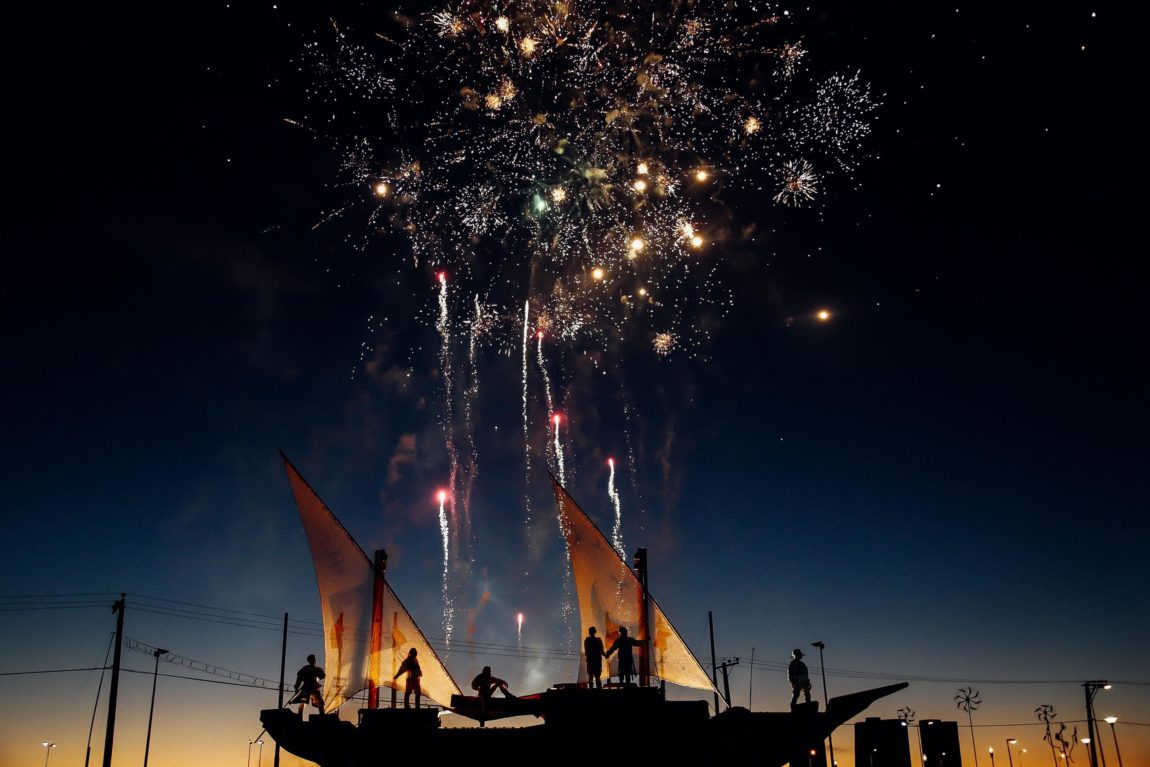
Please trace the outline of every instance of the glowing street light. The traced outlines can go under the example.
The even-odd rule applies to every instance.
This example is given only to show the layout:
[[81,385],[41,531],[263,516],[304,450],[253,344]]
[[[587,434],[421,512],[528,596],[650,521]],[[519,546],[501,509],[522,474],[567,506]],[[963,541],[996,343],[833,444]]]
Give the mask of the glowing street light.
[[1110,725],[1112,732],[1116,752],[1118,757],[1119,767],[1123,767],[1123,764],[1121,754],[1118,743],[1115,726],[1118,720],[1116,716],[1111,715],[1104,718],[1104,720]]
[[[812,646],[818,648],[820,652],[820,665],[824,690],[824,706],[829,704],[829,698],[827,692],[825,669],[825,665],[823,659],[823,652],[825,648],[825,643],[820,640],[812,643]],[[828,731],[828,737],[830,763],[831,767],[836,767],[836,762],[834,756],[833,740],[831,735]]]
[[262,747],[265,742],[261,739],[256,741],[256,743],[259,747],[257,761],[257,767],[262,767]]
[[58,746],[55,742],[50,742],[46,741],[42,743],[42,747],[46,748],[45,767],[47,767],[49,759],[52,750]]
[[995,752],[992,746],[988,748],[989,755],[992,767],[994,767],[995,761]]
[[1013,761],[1011,751],[1011,745],[1017,744],[1017,738],[1006,738],[1009,767],[1013,767]]

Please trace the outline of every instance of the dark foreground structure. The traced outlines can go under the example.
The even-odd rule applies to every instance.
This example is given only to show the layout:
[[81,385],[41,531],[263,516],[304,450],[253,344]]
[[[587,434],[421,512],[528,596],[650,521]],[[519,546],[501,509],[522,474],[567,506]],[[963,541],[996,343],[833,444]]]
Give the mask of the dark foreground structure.
[[[817,703],[802,705],[791,711],[754,713],[735,707],[711,718],[706,701],[668,701],[656,687],[620,687],[600,690],[576,686],[557,687],[540,694],[512,699],[493,698],[484,716],[487,721],[513,716],[532,715],[543,723],[521,728],[441,728],[436,709],[362,709],[358,727],[334,714],[314,715],[305,720],[289,709],[262,710],[261,722],[278,744],[291,753],[325,767],[378,767],[404,757],[477,764],[498,763],[501,767],[532,766],[567,755],[576,759],[588,746],[593,733],[610,733],[619,755],[641,760],[662,759],[670,764],[725,765],[748,763],[769,767],[787,764],[820,766],[826,763],[822,745],[828,734],[879,699],[908,687],[904,682],[830,699],[826,712],[819,712]],[[473,696],[454,696],[452,711],[479,720],[479,700]]]

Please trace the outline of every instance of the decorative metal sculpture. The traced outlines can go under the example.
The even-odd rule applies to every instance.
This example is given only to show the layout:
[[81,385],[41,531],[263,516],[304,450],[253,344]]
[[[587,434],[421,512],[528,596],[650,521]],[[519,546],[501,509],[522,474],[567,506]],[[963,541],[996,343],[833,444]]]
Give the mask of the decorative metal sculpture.
[[959,688],[955,697],[956,707],[962,709],[968,714],[974,759],[975,767],[978,767],[978,753],[974,733],[972,717],[972,712],[981,705],[980,692],[974,690],[970,687]]

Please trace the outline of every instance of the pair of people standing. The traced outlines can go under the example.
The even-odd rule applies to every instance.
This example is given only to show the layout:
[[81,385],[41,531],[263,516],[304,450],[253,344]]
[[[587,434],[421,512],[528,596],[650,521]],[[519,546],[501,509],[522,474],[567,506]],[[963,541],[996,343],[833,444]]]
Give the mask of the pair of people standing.
[[635,673],[632,647],[646,643],[646,639],[640,640],[629,637],[627,627],[620,627],[618,636],[609,649],[605,651],[602,639],[598,637],[596,627],[590,627],[584,641],[584,649],[589,687],[601,688],[601,678],[604,658],[609,658],[612,653],[619,652],[618,675],[622,684],[631,684]]

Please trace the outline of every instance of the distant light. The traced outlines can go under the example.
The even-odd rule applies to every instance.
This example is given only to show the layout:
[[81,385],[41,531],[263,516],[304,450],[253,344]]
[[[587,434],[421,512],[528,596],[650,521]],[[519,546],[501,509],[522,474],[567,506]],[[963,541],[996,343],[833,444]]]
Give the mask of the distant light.
[[591,273],[594,280],[600,281],[604,278],[605,274],[603,268],[599,267],[595,267]]
[[1103,720],[1112,725],[1118,721],[1118,717],[1114,716],[1108,716]]
[[388,184],[384,182],[379,182],[375,187],[374,191],[377,196],[382,197],[386,197],[389,193],[390,190]]
[[828,322],[832,315],[830,311],[825,309],[820,309],[816,314],[817,319],[822,322]]
[[707,180],[709,176],[708,171],[700,169],[696,172],[695,176],[696,180],[702,182]]
[[445,503],[447,496],[447,492],[444,490],[440,490],[437,495],[439,503],[441,504]]
[[988,747],[988,750],[991,755],[995,754],[994,753],[994,749],[991,745],[991,747]]
[[1011,744],[1015,744],[1017,743],[1017,739],[1015,738],[1007,738],[1007,743]]

